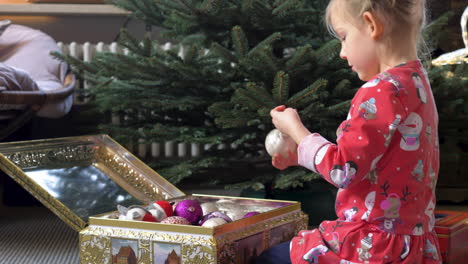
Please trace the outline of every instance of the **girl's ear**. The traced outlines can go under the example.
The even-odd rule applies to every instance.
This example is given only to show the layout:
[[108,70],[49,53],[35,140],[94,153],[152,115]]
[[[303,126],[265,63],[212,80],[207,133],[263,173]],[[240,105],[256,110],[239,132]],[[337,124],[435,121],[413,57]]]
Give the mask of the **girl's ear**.
[[377,40],[382,34],[384,30],[384,26],[382,22],[377,16],[370,12],[363,12],[362,17],[366,26],[370,33],[370,35],[372,39]]

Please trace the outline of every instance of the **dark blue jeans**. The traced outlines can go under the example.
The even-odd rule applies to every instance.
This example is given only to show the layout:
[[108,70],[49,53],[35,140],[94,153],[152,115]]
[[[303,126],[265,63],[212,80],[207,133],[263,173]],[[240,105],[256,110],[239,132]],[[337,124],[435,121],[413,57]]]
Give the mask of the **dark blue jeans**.
[[256,264],[291,264],[289,249],[290,247],[290,241],[288,241],[274,246],[268,249],[261,254],[256,260]]

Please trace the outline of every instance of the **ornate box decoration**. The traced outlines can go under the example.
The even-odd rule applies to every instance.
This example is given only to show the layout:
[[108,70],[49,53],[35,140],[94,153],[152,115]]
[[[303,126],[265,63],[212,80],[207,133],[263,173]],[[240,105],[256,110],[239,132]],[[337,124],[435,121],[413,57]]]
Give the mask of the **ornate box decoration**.
[[435,213],[436,219],[435,228],[438,238],[441,252],[444,263],[457,264],[466,263],[468,256],[468,212],[464,212],[436,210]]
[[[254,258],[267,248],[290,239],[300,230],[307,228],[308,216],[301,211],[299,202],[193,194],[187,195],[178,189],[108,136],[104,135],[73,137],[5,143],[0,143],[0,168],[40,201],[71,227],[80,233],[80,260],[82,264],[125,263],[163,264],[170,263],[188,264],[193,263],[201,264],[208,263],[238,264],[251,263]],[[186,199],[197,201],[201,204],[213,205],[221,212],[243,215],[250,212],[256,212],[251,216],[210,227],[115,219],[109,216],[115,215],[117,206],[144,205],[163,200],[175,205]]]

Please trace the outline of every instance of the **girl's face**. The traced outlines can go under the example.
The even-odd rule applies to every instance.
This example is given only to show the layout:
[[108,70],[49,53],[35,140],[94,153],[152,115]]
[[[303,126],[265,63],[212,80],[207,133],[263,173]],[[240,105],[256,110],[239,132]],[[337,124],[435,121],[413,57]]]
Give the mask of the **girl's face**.
[[357,21],[350,21],[351,15],[347,14],[345,10],[338,10],[346,7],[340,6],[340,1],[336,1],[334,5],[331,20],[333,28],[341,42],[341,46],[340,57],[348,61],[349,65],[355,73],[356,72],[361,80],[368,81],[372,79],[376,74],[380,73],[380,67],[377,52],[376,40],[372,39],[367,23]]

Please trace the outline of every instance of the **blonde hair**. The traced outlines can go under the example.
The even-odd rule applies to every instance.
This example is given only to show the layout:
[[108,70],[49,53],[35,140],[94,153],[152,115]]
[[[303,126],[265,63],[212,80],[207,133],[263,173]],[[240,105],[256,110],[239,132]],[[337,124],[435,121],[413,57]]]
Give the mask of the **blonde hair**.
[[427,46],[422,36],[422,32],[427,24],[426,5],[426,0],[331,0],[326,10],[325,19],[325,23],[329,32],[336,37],[336,34],[332,25],[332,10],[335,10],[332,5],[339,1],[344,4],[345,10],[342,10],[343,14],[351,16],[354,21],[352,22],[360,22],[360,18],[364,12],[370,12],[379,15],[390,29],[384,33],[391,37],[397,34],[401,36],[407,34],[417,34],[416,39],[420,51],[427,52]]

